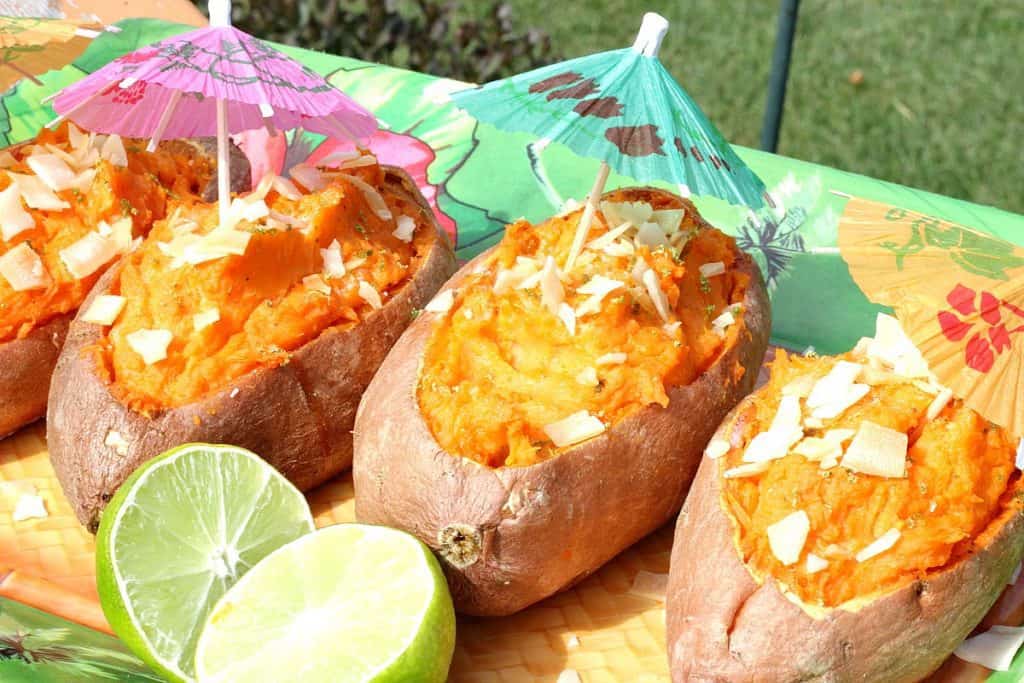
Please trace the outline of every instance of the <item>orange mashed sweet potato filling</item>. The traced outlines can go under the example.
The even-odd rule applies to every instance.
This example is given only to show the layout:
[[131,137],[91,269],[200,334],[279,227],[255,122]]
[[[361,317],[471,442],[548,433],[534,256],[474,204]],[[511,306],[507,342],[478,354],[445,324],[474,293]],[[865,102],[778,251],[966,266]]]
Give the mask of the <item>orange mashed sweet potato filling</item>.
[[[191,234],[206,235],[218,225],[217,205],[195,205],[156,224],[143,246],[129,257],[110,293],[127,297],[124,309],[97,350],[101,372],[105,373],[115,395],[133,409],[147,414],[194,401],[259,368],[275,367],[288,362],[290,354],[332,326],[354,326],[375,307],[365,298],[359,282],[368,283],[384,304],[411,276],[417,255],[425,252],[429,242],[428,219],[419,204],[405,196],[385,190],[383,169],[375,165],[348,171],[378,189],[394,217],[386,221],[374,212],[362,190],[340,174],[324,188],[292,200],[272,190],[264,198],[269,210],[299,222],[271,228],[263,221],[243,221],[235,227],[251,234],[243,255],[229,255],[199,264],[173,267],[166,246],[185,225]],[[148,365],[128,341],[128,334],[145,329],[168,330],[172,336],[165,359]],[[337,240],[346,270],[343,276],[324,276],[324,250]],[[408,244],[392,234],[399,216],[410,216],[417,223],[413,239]],[[214,311],[217,319],[204,327],[193,316]]]
[[[1015,448],[1008,435],[953,398],[933,421],[925,413],[935,397],[909,380],[897,379],[871,387],[868,395],[818,430],[804,430],[811,437],[832,429],[857,429],[864,420],[909,434],[906,478],[888,478],[854,472],[840,465],[826,469],[794,452],[772,462],[766,472],[750,477],[723,479],[724,504],[738,526],[738,546],[745,561],[758,576],[772,575],[807,604],[832,607],[860,597],[887,592],[953,564],[984,545],[999,526],[1020,506],[1020,482],[1015,470]],[[743,436],[744,444],[770,423],[777,409],[782,388],[799,376],[823,377],[839,359],[854,360],[849,354],[838,358],[803,358],[781,354],[772,367],[771,383],[757,393]],[[785,567],[771,551],[766,528],[797,510],[804,510],[810,519],[810,531],[798,563]],[[856,554],[891,529],[899,530],[899,538],[890,549],[858,563]],[[721,459],[721,472],[741,464],[743,448],[736,448]],[[805,558],[811,552],[829,563],[824,570],[808,574]]]
[[[211,174],[209,164],[200,157],[163,152],[146,153],[141,142],[124,140],[128,163],[126,168],[101,159],[95,163],[96,174],[88,190],[63,190],[56,194],[71,206],[61,210],[27,209],[35,221],[35,226],[16,235],[8,243],[0,237],[0,255],[25,242],[38,254],[49,277],[50,284],[45,288],[15,291],[4,278],[0,278],[0,343],[22,337],[59,315],[74,311],[81,305],[90,289],[103,272],[104,267],[81,279],[75,279],[62,262],[58,253],[96,229],[101,220],[111,223],[126,216],[131,217],[134,236],[146,235],[154,220],[164,217],[169,196],[193,197],[202,190]],[[32,144],[11,150],[15,162],[0,171],[0,192],[12,183],[8,171],[23,174],[33,174],[25,160],[34,148],[49,144],[65,151],[70,151],[68,128],[66,124],[55,131],[44,129]]]
[[[655,209],[686,209],[680,229],[692,232],[682,249],[638,247],[633,256],[614,256],[588,249],[564,280],[565,301],[575,309],[587,296],[574,290],[597,274],[626,284],[605,296],[598,312],[577,318],[573,335],[564,322],[544,307],[537,287],[495,293],[496,272],[515,266],[518,257],[553,258],[560,266],[565,262],[582,209],[532,225],[523,219],[511,224],[482,271],[465,279],[447,316],[437,324],[427,346],[418,389],[419,407],[436,440],[445,450],[493,467],[530,465],[557,455],[560,451],[546,434],[543,427],[584,409],[608,426],[652,404],[667,406],[669,388],[691,382],[709,366],[741,328],[736,324],[723,335],[713,330],[711,323],[729,306],[743,301],[748,277],[732,269],[739,255],[733,239],[704,224],[690,202],[664,194],[637,196],[637,191],[623,190],[604,199],[614,202],[645,200]],[[630,274],[639,259],[653,269],[679,326],[667,326]],[[704,278],[698,267],[715,261],[724,264],[725,273]],[[600,212],[587,239],[594,240],[610,230]],[[624,354],[623,362],[597,362],[609,354]]]

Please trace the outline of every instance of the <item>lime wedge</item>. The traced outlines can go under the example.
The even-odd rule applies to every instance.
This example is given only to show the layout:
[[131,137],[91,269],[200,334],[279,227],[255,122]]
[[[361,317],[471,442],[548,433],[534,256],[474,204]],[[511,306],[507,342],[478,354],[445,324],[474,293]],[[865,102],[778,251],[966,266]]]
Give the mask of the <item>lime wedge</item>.
[[445,580],[437,561],[426,546],[408,534],[384,527],[344,524],[319,530],[275,551],[236,583],[215,606],[200,637],[195,656],[199,683],[293,682],[326,683],[413,681],[425,683],[445,681],[453,652],[455,633],[454,611]]
[[194,681],[194,647],[211,608],[241,576],[272,551],[314,530],[307,502],[295,487],[254,453],[230,445],[188,444],[165,453],[140,467],[120,488],[103,513],[97,536],[97,582],[103,610],[115,633],[153,669],[172,681]]

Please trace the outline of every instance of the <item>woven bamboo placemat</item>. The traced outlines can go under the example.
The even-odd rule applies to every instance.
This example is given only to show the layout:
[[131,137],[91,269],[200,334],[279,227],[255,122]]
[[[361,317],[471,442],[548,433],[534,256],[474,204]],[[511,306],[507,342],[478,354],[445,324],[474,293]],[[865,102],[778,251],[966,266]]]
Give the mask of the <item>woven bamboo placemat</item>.
[[[649,683],[669,680],[664,640],[664,607],[660,597],[633,586],[639,571],[662,575],[668,572],[673,522],[634,545],[579,585],[513,616],[498,619],[460,618],[450,680],[457,683],[504,683],[526,681],[554,681],[565,669],[574,669],[586,683],[634,682]],[[94,579],[93,537],[76,521],[51,468],[45,442],[45,425],[39,422],[0,442],[0,594],[109,632],[99,608]],[[354,502],[351,476],[346,474],[308,494],[318,527],[354,520]],[[990,623],[1019,624],[1024,618],[1024,580],[1005,593],[990,615]],[[13,522],[11,517],[16,500],[29,487],[34,487],[46,502],[48,518]],[[986,669],[951,658],[932,682],[979,683],[987,677]],[[656,577],[644,576],[642,583],[657,583]]]

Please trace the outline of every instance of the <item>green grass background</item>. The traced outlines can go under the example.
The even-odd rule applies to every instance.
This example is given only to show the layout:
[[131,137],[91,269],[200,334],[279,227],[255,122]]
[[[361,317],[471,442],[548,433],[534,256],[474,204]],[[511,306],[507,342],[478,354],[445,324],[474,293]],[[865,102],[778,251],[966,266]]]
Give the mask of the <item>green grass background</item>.
[[[801,5],[778,153],[1022,213],[1024,211],[1024,0],[804,0]],[[548,32],[566,58],[631,44],[644,11],[658,11],[672,22],[661,55],[664,62],[732,143],[758,147],[779,4],[776,0],[594,0],[562,2],[551,0],[509,0],[519,29],[532,25]],[[486,2],[462,0],[462,10],[470,14],[484,10]],[[854,69],[864,73],[860,86],[849,82]]]

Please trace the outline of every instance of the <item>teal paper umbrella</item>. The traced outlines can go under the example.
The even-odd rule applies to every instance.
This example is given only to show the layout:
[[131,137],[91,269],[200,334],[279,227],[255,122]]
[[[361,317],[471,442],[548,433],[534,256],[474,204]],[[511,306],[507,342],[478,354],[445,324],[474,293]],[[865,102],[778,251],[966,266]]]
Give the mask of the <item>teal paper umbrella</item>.
[[708,195],[754,209],[772,203],[764,184],[732,149],[722,135],[656,57],[668,26],[666,18],[647,12],[633,47],[577,58],[452,94],[455,103],[479,120],[505,130],[533,133],[547,142],[559,142],[581,155],[602,160],[565,267],[570,269],[583,244],[611,167],[621,174],[647,182],[659,180],[678,185],[682,194]]

